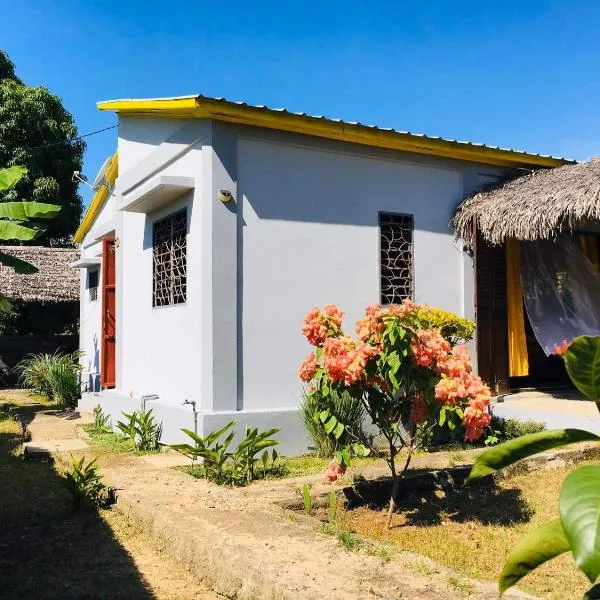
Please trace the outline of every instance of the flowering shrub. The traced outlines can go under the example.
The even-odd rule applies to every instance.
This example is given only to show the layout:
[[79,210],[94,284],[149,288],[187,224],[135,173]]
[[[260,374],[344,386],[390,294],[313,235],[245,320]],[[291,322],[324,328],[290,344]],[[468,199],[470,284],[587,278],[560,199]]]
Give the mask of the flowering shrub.
[[[390,505],[389,520],[392,516],[399,479],[408,467],[412,454],[417,447],[416,428],[440,426],[455,430],[462,426],[465,441],[475,441],[483,435],[492,420],[488,408],[491,395],[489,389],[473,371],[468,350],[464,343],[473,334],[472,322],[443,311],[415,303],[407,299],[401,304],[383,308],[378,305],[367,307],[365,314],[356,324],[357,341],[342,331],[343,313],[334,305],[326,305],[323,310],[314,307],[307,315],[302,326],[302,333],[315,348],[302,363],[299,374],[301,380],[309,385],[308,396],[326,397],[333,391],[343,391],[351,397],[360,399],[367,414],[386,441],[389,451],[385,458],[389,465],[394,483]],[[344,473],[353,455],[363,456],[376,449],[371,445],[365,446],[361,440],[355,440],[337,453],[325,476],[332,482]],[[323,422],[326,432],[338,439],[346,430],[345,425],[327,410],[315,411],[315,418]],[[395,458],[402,449],[406,449],[406,462],[399,471],[396,467]]]

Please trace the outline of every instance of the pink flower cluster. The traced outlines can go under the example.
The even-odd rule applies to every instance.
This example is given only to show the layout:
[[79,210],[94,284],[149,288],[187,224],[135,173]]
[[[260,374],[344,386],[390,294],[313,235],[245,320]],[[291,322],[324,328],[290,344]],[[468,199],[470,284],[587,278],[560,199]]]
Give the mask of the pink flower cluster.
[[380,347],[356,343],[352,338],[345,336],[340,337],[330,337],[325,340],[323,351],[323,361],[328,374],[332,381],[337,382],[343,382],[347,385],[352,385],[362,378],[368,361],[379,353]]
[[304,320],[302,327],[302,332],[310,344],[316,346],[322,346],[330,332],[336,333],[340,331],[344,313],[335,305],[331,304],[326,304],[322,312],[317,306],[309,311]]
[[558,355],[559,356],[563,356],[566,352],[568,350],[570,343],[566,341],[568,340],[563,340],[563,342],[559,345],[555,345],[552,354]]
[[299,372],[299,376],[302,381],[306,382],[310,382],[314,377],[316,373],[318,364],[317,363],[317,359],[315,353],[311,352],[306,358],[301,365]]
[[332,460],[329,465],[327,470],[325,474],[326,479],[331,482],[336,481],[340,477],[344,475],[346,471],[346,467],[339,464],[334,460]]
[[413,399],[411,414],[411,419],[413,423],[418,424],[423,423],[427,419],[428,413],[428,407],[427,402],[423,393],[416,393]]
[[413,361],[419,366],[423,367],[434,368],[446,360],[451,349],[451,344],[443,337],[441,333],[435,330],[418,330],[415,337],[411,340],[411,346]]

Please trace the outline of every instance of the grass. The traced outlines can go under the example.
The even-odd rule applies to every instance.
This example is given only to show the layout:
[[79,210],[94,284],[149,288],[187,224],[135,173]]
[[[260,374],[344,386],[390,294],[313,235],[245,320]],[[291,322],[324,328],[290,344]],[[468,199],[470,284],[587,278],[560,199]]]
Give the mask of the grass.
[[[447,494],[437,492],[408,499],[401,503],[390,531],[386,526],[386,509],[376,510],[364,507],[348,511],[338,510],[339,529],[392,545],[400,549],[418,553],[464,576],[497,581],[506,556],[527,533],[558,516],[558,500],[561,483],[573,467],[532,471],[516,475],[488,485],[468,487]],[[543,565],[520,582],[519,587],[528,592],[555,600],[565,600],[583,596],[589,585],[584,575],[575,567],[570,554],[565,554]],[[455,581],[447,582],[459,591],[469,593],[460,577]]]
[[83,515],[73,513],[71,499],[63,482],[62,476],[48,460],[26,461],[21,457],[22,427],[5,411],[0,408],[0,480],[3,484],[0,507],[0,597],[54,599],[74,600],[81,598],[125,598],[138,600],[197,599],[215,599],[186,570],[175,563],[147,536],[117,511],[103,511]]
[[146,455],[160,453],[160,449],[152,451],[141,451],[134,447],[133,441],[117,433],[100,431],[92,424],[86,424],[81,427],[88,435],[92,444],[92,448],[97,455],[110,454],[121,454],[130,453],[136,455]]

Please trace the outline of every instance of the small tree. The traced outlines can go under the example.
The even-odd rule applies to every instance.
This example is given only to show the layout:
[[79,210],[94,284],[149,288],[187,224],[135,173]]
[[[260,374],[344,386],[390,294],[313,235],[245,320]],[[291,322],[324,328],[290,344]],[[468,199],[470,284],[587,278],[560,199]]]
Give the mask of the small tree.
[[[13,201],[15,202],[0,202],[0,241],[11,241],[15,240],[21,242],[35,239],[45,229],[34,220],[54,218],[62,208],[56,205],[37,202]],[[27,169],[21,166],[15,166],[0,170],[0,192],[12,190],[22,177],[27,173]],[[0,265],[11,267],[21,274],[31,274],[37,272],[37,268],[29,263],[0,251]],[[10,302],[0,291],[0,310],[6,310],[10,309]]]
[[[445,427],[454,430],[463,426],[465,441],[475,441],[483,435],[491,420],[488,410],[491,395],[488,387],[472,371],[468,349],[461,343],[472,336],[474,324],[455,315],[405,300],[402,305],[393,305],[384,310],[378,305],[367,307],[365,316],[356,323],[357,342],[342,331],[343,314],[334,304],[312,309],[305,318],[302,330],[307,339],[316,349],[308,355],[300,369],[300,378],[309,385],[308,393],[320,398],[327,397],[333,389],[360,399],[368,416],[386,442],[387,452],[383,457],[389,466],[393,482],[388,515],[388,527],[391,523],[400,480],[408,468],[413,454],[419,443],[417,428]],[[374,443],[356,440],[338,452],[326,475],[332,481],[345,472],[352,455],[361,456],[378,451]],[[347,427],[328,411],[322,410],[315,414],[330,435],[338,439]],[[405,450],[404,464],[398,466],[395,458]]]

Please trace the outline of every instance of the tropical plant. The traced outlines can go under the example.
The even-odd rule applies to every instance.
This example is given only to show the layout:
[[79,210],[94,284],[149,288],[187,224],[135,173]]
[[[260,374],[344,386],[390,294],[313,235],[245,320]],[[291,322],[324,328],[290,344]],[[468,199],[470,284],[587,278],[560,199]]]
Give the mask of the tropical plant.
[[[316,412],[319,403],[333,392],[360,401],[366,413],[385,441],[387,453],[382,456],[390,468],[392,484],[388,515],[388,527],[391,523],[400,480],[421,440],[427,439],[419,425],[457,430],[462,428],[464,441],[474,441],[482,437],[491,420],[488,408],[491,396],[489,389],[472,371],[468,349],[460,342],[472,334],[473,326],[461,318],[427,306],[418,305],[408,299],[401,305],[393,305],[384,310],[378,305],[367,307],[365,316],[355,324],[359,342],[345,335],[342,329],[343,313],[334,304],[312,309],[305,318],[302,330],[309,343],[315,347],[300,367],[300,377],[308,386],[307,396],[314,399]],[[337,451],[325,476],[333,482],[345,471],[352,457],[380,452],[373,440],[362,440],[336,415],[328,407],[317,414],[327,433],[339,440],[345,432],[349,441]],[[405,451],[404,464],[398,467],[395,460],[401,451]]]
[[312,505],[311,486],[309,483],[305,483],[300,491],[303,501],[304,509],[305,513],[310,516],[312,509]]
[[99,471],[96,459],[85,462],[85,455],[78,459],[72,458],[72,466],[70,471],[65,474],[65,484],[72,496],[74,510],[82,511],[88,508],[98,509],[108,501],[107,488],[103,482],[103,478]]
[[[502,593],[540,565],[559,555],[570,551],[577,565],[593,585],[600,574],[600,466],[586,465],[572,471],[565,479],[562,485],[559,498],[559,518],[538,528],[521,540],[508,557],[499,580],[499,588]],[[576,429],[563,429],[537,432],[513,439],[484,452],[477,458],[469,476],[467,482],[478,480],[520,460],[544,451],[583,441],[600,441],[600,437],[592,433]],[[595,403],[600,411],[600,336],[579,336],[569,345],[563,343],[555,352],[563,356],[567,372],[575,385],[584,396]],[[596,584],[585,594],[584,599],[600,598],[600,584]]]
[[100,404],[99,404],[94,407],[93,411],[94,419],[93,427],[96,432],[101,433],[112,433],[112,428],[110,425],[110,415],[105,415],[102,408]]
[[80,385],[79,376],[80,372],[79,359],[83,354],[79,351],[69,354],[56,351],[52,353],[29,354],[13,368],[18,376],[21,385],[60,403],[71,407],[75,406],[80,395]]
[[16,187],[6,192],[0,192],[0,201],[11,201],[22,198],[38,202],[52,202],[61,205],[60,213],[39,236],[37,242],[43,245],[61,245],[68,244],[80,221],[82,209],[82,202],[78,190],[78,183],[72,179],[73,172],[81,170],[85,142],[78,136],[72,115],[66,110],[60,98],[41,86],[33,87],[25,84],[15,75],[14,66],[4,51],[0,51],[0,165],[22,165],[27,168],[27,174],[21,179]]
[[158,449],[161,430],[161,426],[155,419],[152,409],[136,411],[132,413],[121,412],[126,420],[117,422],[117,427],[125,438],[130,440],[136,449],[143,452],[150,452]]
[[[31,201],[27,202],[19,201],[13,201],[0,202],[0,241],[16,240],[21,241],[30,241],[37,237],[43,230],[40,225],[32,221],[32,219],[50,219],[57,215],[61,207],[56,205]],[[18,183],[27,173],[27,169],[22,166],[13,166],[5,169],[0,169],[0,197],[3,193],[10,194]],[[29,263],[0,251],[0,265],[11,267],[19,274],[31,274],[37,272],[37,268]],[[11,309],[11,303],[4,295],[0,295],[0,310],[6,311]]]
[[[365,436],[363,429],[363,424],[366,414],[360,398],[351,395],[345,390],[332,389],[328,395],[323,396],[315,392],[309,394],[303,391],[300,407],[300,412],[304,426],[314,445],[314,450],[319,457],[333,457],[335,453],[349,444],[351,439],[358,440],[364,440]],[[325,410],[329,415],[345,425],[344,430],[338,438],[326,431],[325,424],[321,421],[320,414]]]
[[[255,477],[255,470],[256,464],[261,461],[265,473],[270,458],[274,464],[279,455],[273,450],[270,457],[267,448],[277,445],[278,441],[269,437],[280,431],[279,429],[271,429],[261,432],[256,428],[245,427],[245,436],[234,451],[228,450],[236,434],[233,430],[238,421],[233,420],[220,429],[209,433],[204,437],[188,429],[181,430],[192,439],[195,445],[185,444],[168,445],[169,447],[189,457],[193,460],[201,459],[205,478],[211,481],[241,485],[251,482]],[[257,457],[262,450],[261,458]]]

